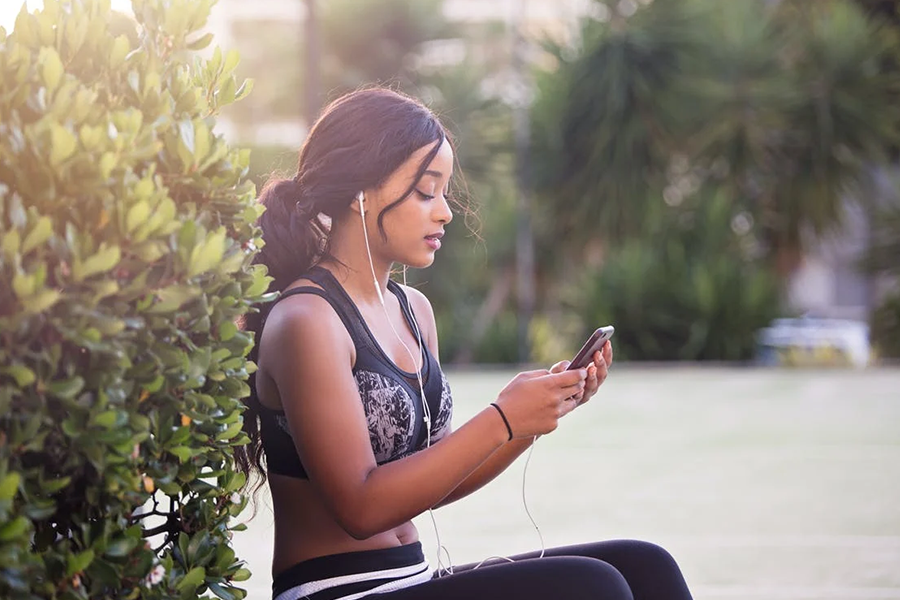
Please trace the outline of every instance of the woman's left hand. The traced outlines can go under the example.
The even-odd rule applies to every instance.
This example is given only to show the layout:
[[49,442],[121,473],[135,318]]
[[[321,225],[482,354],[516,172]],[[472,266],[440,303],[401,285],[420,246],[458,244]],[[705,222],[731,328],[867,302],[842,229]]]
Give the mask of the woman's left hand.
[[[588,372],[584,390],[568,399],[568,401],[574,402],[576,406],[587,402],[597,391],[608,375],[608,370],[613,360],[613,353],[611,342],[607,340],[602,349],[595,352],[591,362],[587,368]],[[554,373],[560,372],[566,369],[569,365],[571,361],[562,361],[552,366],[550,371]]]

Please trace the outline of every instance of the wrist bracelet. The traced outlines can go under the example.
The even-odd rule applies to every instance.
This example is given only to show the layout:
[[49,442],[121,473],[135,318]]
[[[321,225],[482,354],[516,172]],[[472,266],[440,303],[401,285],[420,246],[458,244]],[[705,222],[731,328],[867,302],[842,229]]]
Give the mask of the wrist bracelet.
[[507,418],[502,410],[497,403],[491,403],[491,405],[497,410],[501,417],[507,429],[509,437],[507,441],[511,441],[513,438],[513,433],[511,427]]

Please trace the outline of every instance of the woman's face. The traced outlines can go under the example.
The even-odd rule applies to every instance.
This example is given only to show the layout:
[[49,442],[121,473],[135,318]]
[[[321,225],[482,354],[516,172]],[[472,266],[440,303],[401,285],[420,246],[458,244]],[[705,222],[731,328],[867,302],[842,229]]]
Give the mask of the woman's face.
[[366,217],[373,249],[387,261],[400,263],[417,268],[427,267],[434,261],[435,253],[440,247],[445,225],[452,220],[452,214],[447,200],[448,188],[453,166],[453,152],[450,143],[445,140],[419,180],[415,182],[412,193],[384,215],[383,224],[387,242],[376,232],[378,215],[405,192],[415,180],[422,163],[435,145],[429,144],[413,153],[388,179],[381,187],[366,195],[367,201]]

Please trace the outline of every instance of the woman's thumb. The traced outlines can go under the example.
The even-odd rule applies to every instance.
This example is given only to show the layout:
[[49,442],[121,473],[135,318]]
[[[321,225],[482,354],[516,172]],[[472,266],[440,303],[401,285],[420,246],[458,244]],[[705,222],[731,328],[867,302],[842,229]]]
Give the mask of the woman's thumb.
[[550,369],[550,373],[560,373],[566,370],[570,363],[571,362],[567,360],[563,360],[553,365]]

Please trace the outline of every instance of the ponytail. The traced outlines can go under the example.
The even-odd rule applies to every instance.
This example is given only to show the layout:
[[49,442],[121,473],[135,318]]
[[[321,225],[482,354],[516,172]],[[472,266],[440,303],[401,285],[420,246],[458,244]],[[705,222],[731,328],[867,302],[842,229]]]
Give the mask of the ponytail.
[[[315,204],[303,195],[302,186],[294,179],[281,179],[271,181],[263,188],[258,201],[267,208],[258,221],[265,244],[254,259],[254,264],[265,265],[272,279],[268,291],[283,291],[286,287],[299,278],[327,252],[327,240],[328,228],[315,208]],[[258,398],[254,372],[250,376],[249,385],[251,392],[246,401],[246,409],[243,414],[243,430],[251,440],[247,445],[236,448],[235,457],[238,468],[247,475],[256,474],[260,479],[254,489],[258,489],[266,480],[265,470],[263,466],[263,451],[259,430],[259,413],[261,406]],[[259,338],[271,305],[261,306],[258,312],[249,312],[243,317],[242,329],[253,333],[256,339],[248,358],[257,363]]]

